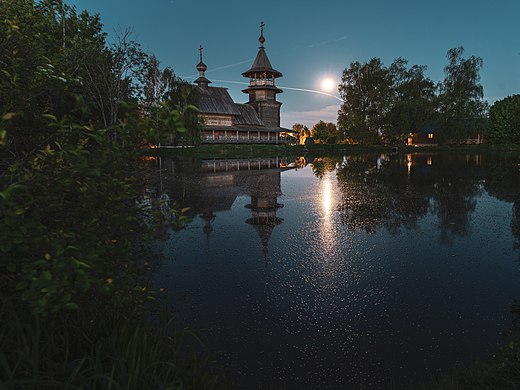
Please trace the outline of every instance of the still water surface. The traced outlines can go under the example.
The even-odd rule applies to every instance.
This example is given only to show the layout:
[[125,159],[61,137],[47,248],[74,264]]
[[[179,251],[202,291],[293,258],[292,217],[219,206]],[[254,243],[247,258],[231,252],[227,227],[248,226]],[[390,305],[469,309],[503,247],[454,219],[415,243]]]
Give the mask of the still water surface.
[[153,196],[191,208],[192,223],[179,232],[167,227],[157,244],[164,258],[155,273],[155,286],[166,288],[165,303],[176,311],[179,325],[200,330],[220,364],[242,388],[385,388],[423,381],[440,370],[490,354],[516,322],[509,306],[520,301],[519,241],[520,237],[520,159],[516,156],[420,154],[401,155],[364,154],[338,157],[277,158],[244,160],[181,160],[161,159]]

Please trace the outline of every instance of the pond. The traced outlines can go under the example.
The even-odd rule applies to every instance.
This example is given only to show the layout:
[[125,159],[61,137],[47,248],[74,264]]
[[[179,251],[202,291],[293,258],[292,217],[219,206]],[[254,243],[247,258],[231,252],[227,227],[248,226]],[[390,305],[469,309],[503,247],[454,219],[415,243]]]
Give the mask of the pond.
[[336,157],[269,158],[214,160],[182,159],[158,159],[157,177],[152,189],[155,198],[189,207],[192,222],[182,231],[165,225],[157,245],[163,258],[153,275],[156,288],[165,287],[164,303],[176,311],[178,325],[199,331],[219,363],[241,388],[384,388],[426,381],[440,369],[449,370],[455,365],[486,357],[504,342],[516,319],[510,307],[520,300],[520,160],[517,155],[465,154],[358,154]]

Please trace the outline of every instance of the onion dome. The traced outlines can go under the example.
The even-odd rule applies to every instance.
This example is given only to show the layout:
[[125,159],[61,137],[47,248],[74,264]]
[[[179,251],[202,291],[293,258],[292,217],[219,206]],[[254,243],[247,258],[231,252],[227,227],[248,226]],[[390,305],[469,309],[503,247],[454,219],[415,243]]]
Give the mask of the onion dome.
[[198,63],[197,67],[196,67],[199,72],[205,72],[207,70],[207,66],[202,62],[202,60]]

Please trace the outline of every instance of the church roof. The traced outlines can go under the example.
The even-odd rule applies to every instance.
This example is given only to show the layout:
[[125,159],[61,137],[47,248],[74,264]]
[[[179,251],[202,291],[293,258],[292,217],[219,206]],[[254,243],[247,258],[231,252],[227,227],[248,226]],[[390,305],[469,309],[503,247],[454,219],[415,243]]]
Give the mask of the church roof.
[[237,125],[265,126],[259,117],[253,106],[246,104],[236,104],[236,106],[242,115],[235,118],[234,124]]
[[196,89],[198,93],[199,100],[198,105],[200,113],[207,114],[234,115],[234,116],[241,115],[240,111],[229,94],[227,88],[217,87],[210,87],[202,88],[197,86]]
[[250,91],[259,90],[272,90],[276,92],[277,93],[283,93],[283,90],[273,85],[251,85],[241,91],[244,93],[249,93]]
[[200,76],[193,82],[199,86],[203,85],[205,84],[206,86],[212,82],[204,76]]
[[[200,87],[196,86],[199,98],[198,106],[200,114],[229,115],[233,116],[233,126],[225,128],[228,130],[247,130],[243,127],[252,126],[261,131],[286,131],[286,129],[278,128],[268,128],[259,117],[254,107],[248,104],[241,104],[235,103],[229,94],[227,88],[217,87]],[[205,125],[206,130],[212,127]]]
[[276,78],[278,77],[282,77],[282,73],[272,68],[272,66],[266,54],[265,49],[262,44],[259,50],[251,68],[241,75],[245,77],[250,77],[256,74],[266,73],[271,75]]

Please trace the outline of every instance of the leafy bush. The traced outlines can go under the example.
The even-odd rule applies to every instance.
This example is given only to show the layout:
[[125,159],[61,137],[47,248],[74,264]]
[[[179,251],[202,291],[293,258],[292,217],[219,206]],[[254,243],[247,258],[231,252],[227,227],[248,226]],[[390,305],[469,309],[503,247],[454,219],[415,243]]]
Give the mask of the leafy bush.
[[15,182],[1,183],[5,188],[0,194],[0,215],[3,222],[0,226],[1,244],[0,276],[3,295],[16,291],[22,301],[29,306],[33,314],[48,314],[65,308],[73,309],[93,294],[106,294],[116,291],[137,288],[137,283],[131,273],[136,264],[135,253],[140,230],[136,200],[136,192],[127,161],[122,158],[126,152],[106,143],[101,137],[90,134],[83,137],[78,145],[64,147],[57,143],[40,151],[25,164],[20,162],[17,167],[11,167],[11,172],[17,169]]
[[489,113],[489,137],[491,142],[495,144],[514,143],[520,143],[520,95],[514,95],[495,102],[491,107]]
[[[0,0],[0,333],[0,388],[48,389],[63,388],[148,389],[166,388],[181,389],[218,388],[221,381],[208,367],[209,361],[184,343],[186,336],[176,330],[170,313],[158,322],[151,321],[154,308],[146,303],[155,296],[148,288],[150,254],[143,243],[154,228],[141,206],[142,186],[136,179],[142,177],[138,156],[142,148],[184,131],[186,118],[196,118],[196,108],[188,102],[182,106],[160,94],[143,103],[144,91],[154,82],[148,77],[151,70],[158,70],[158,62],[125,35],[113,46],[107,46],[99,16],[81,12],[59,0]],[[186,221],[183,210],[170,209],[164,217],[177,226]]]

